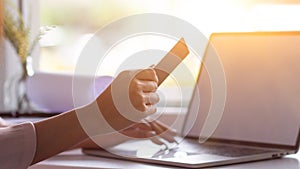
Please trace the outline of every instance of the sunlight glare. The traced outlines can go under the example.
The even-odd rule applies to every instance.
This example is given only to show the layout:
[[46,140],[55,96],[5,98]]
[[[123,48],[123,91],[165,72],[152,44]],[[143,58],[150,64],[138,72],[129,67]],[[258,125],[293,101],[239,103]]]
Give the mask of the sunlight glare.
[[300,16],[300,5],[256,5],[249,14],[249,20],[251,24],[253,30],[258,31],[284,31],[299,30],[300,28],[300,24],[299,20]]

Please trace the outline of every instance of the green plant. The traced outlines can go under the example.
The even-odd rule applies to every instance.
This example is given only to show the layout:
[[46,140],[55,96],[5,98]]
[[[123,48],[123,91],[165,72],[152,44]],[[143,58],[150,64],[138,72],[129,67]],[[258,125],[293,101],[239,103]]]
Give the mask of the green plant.
[[[10,41],[17,53],[20,58],[21,62],[24,63],[26,62],[26,57],[31,54],[32,50],[33,50],[33,46],[35,46],[37,42],[37,40],[33,40],[35,41],[34,43],[30,43],[30,30],[29,28],[25,26],[22,14],[20,13],[18,9],[9,2],[7,0],[5,1],[4,2],[4,34],[6,38]],[[11,11],[12,9],[15,15],[14,17]]]
[[[25,81],[28,75],[27,68],[27,56],[31,56],[32,52],[37,45],[38,42],[42,35],[43,35],[52,28],[51,26],[43,27],[36,37],[32,40],[31,41],[30,34],[30,28],[25,25],[23,17],[21,13],[18,8],[17,8],[8,0],[4,0],[4,15],[3,22],[4,36],[9,40],[16,52],[20,60],[22,67],[23,70],[22,75],[18,81],[20,84]],[[26,93],[22,94],[21,93],[19,97],[18,95],[18,111],[24,111],[24,109],[28,109],[26,110],[27,112],[30,108],[30,104],[26,95]]]
[[[32,52],[37,45],[38,42],[43,35],[48,31],[53,28],[53,26],[49,26],[43,27],[33,40],[31,40],[30,35],[30,28],[25,25],[23,17],[19,10],[12,3],[7,0],[5,0],[4,3],[4,17],[3,21],[4,33],[5,37],[10,41],[17,53],[23,66],[25,72],[24,72],[26,75],[26,60],[28,56],[31,56]],[[12,14],[13,11],[15,15]]]

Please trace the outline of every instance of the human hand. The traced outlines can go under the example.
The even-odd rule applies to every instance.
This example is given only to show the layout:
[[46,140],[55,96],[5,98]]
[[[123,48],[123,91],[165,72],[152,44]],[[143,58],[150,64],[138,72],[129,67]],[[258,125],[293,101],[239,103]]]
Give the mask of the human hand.
[[5,120],[0,117],[0,127],[5,127],[9,126],[9,123],[5,121]]
[[158,78],[154,69],[150,68],[148,68],[148,69],[129,72],[122,72],[125,74],[133,74],[134,78],[132,80],[129,87],[129,94],[130,100],[133,106],[138,110],[146,114],[152,114],[156,112],[156,108],[155,104],[159,102],[159,97],[156,91],[158,87]]
[[119,130],[126,128],[132,124],[139,122],[146,117],[156,112],[156,104],[159,100],[159,96],[156,92],[158,85],[157,86],[158,80],[155,70],[152,68],[148,68],[143,70],[130,70],[121,72],[110,85],[97,99],[98,104],[100,109],[106,120],[114,129]]
[[178,143],[175,138],[176,135],[177,137],[177,132],[173,129],[170,128],[164,124],[159,121],[151,121],[144,119],[144,121],[140,123],[137,123],[130,127],[119,132],[133,139],[150,139],[153,143],[161,145],[165,144],[165,140],[166,141],[170,143]]
[[124,129],[119,132],[111,133],[103,135],[99,135],[85,141],[73,148],[88,148],[92,149],[99,148],[104,148],[114,146],[123,142],[134,139],[149,139],[154,143],[160,145],[165,145],[166,142],[172,143],[176,143],[178,144],[175,138],[177,134],[175,130],[171,129],[162,123],[158,121],[147,121],[146,119],[146,121],[139,123],[134,124],[128,128]]

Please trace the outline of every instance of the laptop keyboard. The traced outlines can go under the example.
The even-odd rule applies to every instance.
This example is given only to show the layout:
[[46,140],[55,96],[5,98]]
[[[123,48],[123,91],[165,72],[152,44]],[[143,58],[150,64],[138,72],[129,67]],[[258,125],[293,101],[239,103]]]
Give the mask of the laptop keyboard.
[[242,147],[232,146],[220,144],[199,144],[197,141],[185,140],[177,147],[168,150],[164,150],[157,153],[152,157],[157,158],[172,158],[178,152],[183,152],[187,154],[185,155],[191,155],[208,154],[223,155],[221,156],[233,157],[244,156],[272,152],[271,150]]

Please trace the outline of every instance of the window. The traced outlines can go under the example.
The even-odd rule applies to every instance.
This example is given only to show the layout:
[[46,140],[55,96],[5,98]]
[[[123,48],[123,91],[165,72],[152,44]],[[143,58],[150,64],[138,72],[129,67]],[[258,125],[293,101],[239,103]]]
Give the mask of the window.
[[[135,0],[127,1],[125,5],[123,1],[116,0],[112,1],[86,0],[84,1],[79,0],[42,0],[40,3],[41,26],[54,25],[57,27],[48,32],[40,41],[41,49],[41,53],[39,63],[39,67],[41,71],[61,73],[73,73],[78,58],[82,49],[87,41],[98,29],[111,22],[122,17],[138,13],[149,12],[162,12],[173,13],[174,11],[173,6],[177,4],[172,1],[157,2],[155,1],[141,1]],[[182,78],[185,85],[182,89],[187,96],[184,97],[189,99],[181,100],[181,92],[176,86],[176,82],[170,78],[164,84],[161,88],[161,97],[166,98],[167,102],[160,102],[161,105],[174,106],[181,106],[183,100],[183,105],[187,105],[192,92],[197,73],[198,63],[190,59],[186,61],[190,66],[193,73],[192,79],[186,83],[184,75],[180,75]],[[166,46],[166,49],[170,49],[175,42],[173,42],[165,38],[165,40],[158,39],[158,37],[149,35],[150,36],[137,37],[130,39],[126,42],[114,48],[111,52],[113,56],[128,57],[133,49],[129,50],[126,49],[126,45],[128,41],[135,46],[135,50],[143,49],[146,46],[157,45],[157,41],[160,41],[159,46]],[[102,68],[100,75],[109,75],[113,76],[119,63],[112,61]],[[176,74],[180,74],[179,70]],[[120,58],[121,60],[125,58]]]
[[[111,22],[122,17],[138,13],[151,12],[165,13],[179,17],[193,24],[208,37],[212,32],[237,31],[254,31],[261,30],[265,31],[272,30],[300,30],[300,25],[298,21],[300,17],[300,5],[294,4],[297,1],[287,1],[288,4],[276,4],[276,0],[256,1],[244,1],[234,0],[218,1],[214,0],[208,1],[199,1],[195,0],[187,1],[177,1],[173,0],[159,1],[147,0],[143,1],[137,0],[124,1],[120,0],[55,0],[40,0],[40,21],[42,26],[53,25],[57,27],[49,32],[40,40],[41,52],[39,59],[39,68],[41,71],[62,73],[73,73],[80,52],[87,41],[98,29]],[[170,96],[168,106],[179,106],[180,96],[176,88],[174,81],[170,80],[161,88],[164,95]],[[185,61],[192,69],[194,79],[187,81],[184,87],[185,92],[189,96],[191,95],[199,64],[192,59]],[[139,46],[147,45],[143,40],[136,38],[131,40]],[[108,75],[113,75],[112,66],[108,66],[105,70],[101,70]],[[124,54],[120,46],[115,50],[116,54],[120,55]],[[168,46],[168,39],[161,41],[162,45]],[[189,97],[182,101],[184,105],[188,105]],[[155,42],[155,37],[143,37],[151,39]]]

